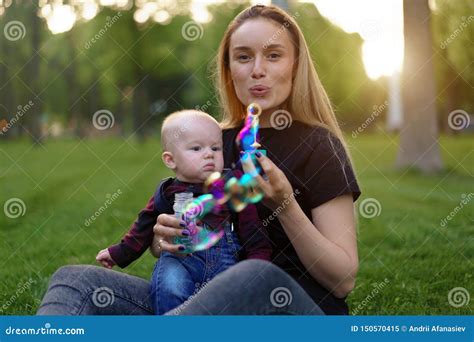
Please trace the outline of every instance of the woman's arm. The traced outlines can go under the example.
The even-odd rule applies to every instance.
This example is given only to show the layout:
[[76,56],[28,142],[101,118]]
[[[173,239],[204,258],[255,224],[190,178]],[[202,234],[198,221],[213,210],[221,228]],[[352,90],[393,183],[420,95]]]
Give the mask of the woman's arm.
[[335,198],[312,210],[312,221],[308,219],[297,202],[293,199],[287,207],[281,205],[293,191],[291,185],[282,171],[267,158],[261,154],[259,161],[268,178],[268,182],[259,176],[257,179],[264,192],[266,198],[264,202],[268,207],[274,210],[279,207],[284,209],[280,211],[278,218],[301,261],[312,277],[329,290],[337,297],[345,297],[353,289],[358,268],[358,259],[354,209],[351,195],[346,195]]
[[345,297],[351,292],[355,284],[355,279],[358,269],[358,257],[352,197],[351,195],[344,195],[331,200],[312,210],[312,223],[306,216],[297,202],[293,201],[278,217],[289,239],[292,243],[301,261],[311,275],[322,285],[331,290],[336,297]]

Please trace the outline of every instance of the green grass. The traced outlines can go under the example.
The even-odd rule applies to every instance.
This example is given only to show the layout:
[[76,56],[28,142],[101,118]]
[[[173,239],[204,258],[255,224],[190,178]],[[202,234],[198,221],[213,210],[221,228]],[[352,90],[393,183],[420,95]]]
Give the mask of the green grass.
[[[170,173],[161,165],[158,140],[139,145],[132,141],[110,140],[58,141],[50,140],[43,147],[33,148],[26,142],[0,143],[0,205],[12,198],[19,198],[25,203],[26,213],[18,218],[8,218],[3,211],[0,216],[0,314],[34,314],[47,286],[48,279],[59,266],[69,264],[94,264],[97,251],[119,240],[153,192],[158,181]],[[437,175],[426,176],[410,170],[405,172],[393,170],[398,141],[395,136],[363,135],[349,141],[363,194],[357,203],[367,198],[374,198],[381,204],[380,216],[372,218],[359,217],[358,229],[360,265],[356,288],[349,297],[350,306],[360,314],[428,314],[465,315],[473,313],[473,300],[458,309],[448,303],[448,292],[455,287],[462,287],[474,296],[474,281],[472,274],[474,259],[474,201],[468,202],[444,228],[439,223],[461,202],[462,194],[474,193],[474,157],[471,136],[445,137],[441,138],[441,150],[447,171]],[[140,259],[124,271],[145,278],[150,278],[154,260],[148,253]],[[120,188],[121,194],[89,227],[84,223],[106,200],[108,195],[116,193]]]

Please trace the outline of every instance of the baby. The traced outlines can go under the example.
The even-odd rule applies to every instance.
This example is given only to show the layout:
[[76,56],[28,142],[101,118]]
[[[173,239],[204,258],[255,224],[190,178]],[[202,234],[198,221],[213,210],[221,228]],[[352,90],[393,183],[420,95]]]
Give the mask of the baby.
[[[203,184],[210,174],[221,171],[226,178],[235,177],[240,178],[243,172],[223,169],[222,132],[217,121],[211,115],[195,110],[183,110],[170,115],[164,120],[161,131],[162,159],[165,165],[174,172],[175,177],[162,180],[155,193],[128,232],[119,243],[99,252],[95,259],[104,266],[110,268],[116,265],[124,268],[143,254],[153,241],[153,228],[159,215],[163,213],[172,214],[175,194],[187,192],[193,193],[194,199],[203,193]],[[247,205],[240,213],[232,213],[226,206],[218,213],[210,213],[201,220],[200,225],[212,230],[221,228],[224,232],[223,237],[210,249],[182,256],[163,251],[155,266],[151,281],[151,302],[156,314],[163,314],[182,304],[214,277],[236,263],[242,258],[271,259],[271,246],[254,205]],[[189,231],[184,229],[182,233],[183,237],[189,236]],[[180,250],[184,251],[184,246],[180,246]]]

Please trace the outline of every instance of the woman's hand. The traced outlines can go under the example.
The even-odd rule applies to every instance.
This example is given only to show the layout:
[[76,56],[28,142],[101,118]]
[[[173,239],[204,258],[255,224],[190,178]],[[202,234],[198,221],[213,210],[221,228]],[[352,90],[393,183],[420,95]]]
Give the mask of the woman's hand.
[[96,257],[96,261],[106,268],[110,269],[114,266],[116,265],[115,261],[112,259],[108,250],[109,249],[104,249],[100,251],[99,251]]
[[[173,239],[176,237],[182,237],[189,236],[189,232],[185,228],[185,223],[177,218],[173,215],[167,214],[160,214],[157,219],[157,222],[153,229],[154,233],[154,239],[151,248],[151,252],[156,258],[160,255],[162,251],[165,251],[173,253],[177,253],[184,250],[186,248],[182,245],[178,245],[173,243]],[[182,256],[181,252],[179,255]]]
[[265,196],[263,200],[263,204],[272,210],[274,210],[283,204],[283,202],[289,198],[293,191],[291,184],[285,174],[268,158],[259,152],[257,150],[256,155],[261,167],[265,173],[268,180],[264,180],[260,175],[256,175],[256,179]]

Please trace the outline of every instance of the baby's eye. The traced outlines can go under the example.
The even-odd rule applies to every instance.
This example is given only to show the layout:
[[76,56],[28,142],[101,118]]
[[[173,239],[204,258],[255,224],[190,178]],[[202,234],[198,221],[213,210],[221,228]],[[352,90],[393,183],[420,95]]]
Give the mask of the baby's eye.
[[221,149],[221,147],[212,147],[212,150],[215,151],[220,151]]
[[195,151],[199,151],[201,148],[200,146],[194,146],[190,148],[192,149],[191,150]]

